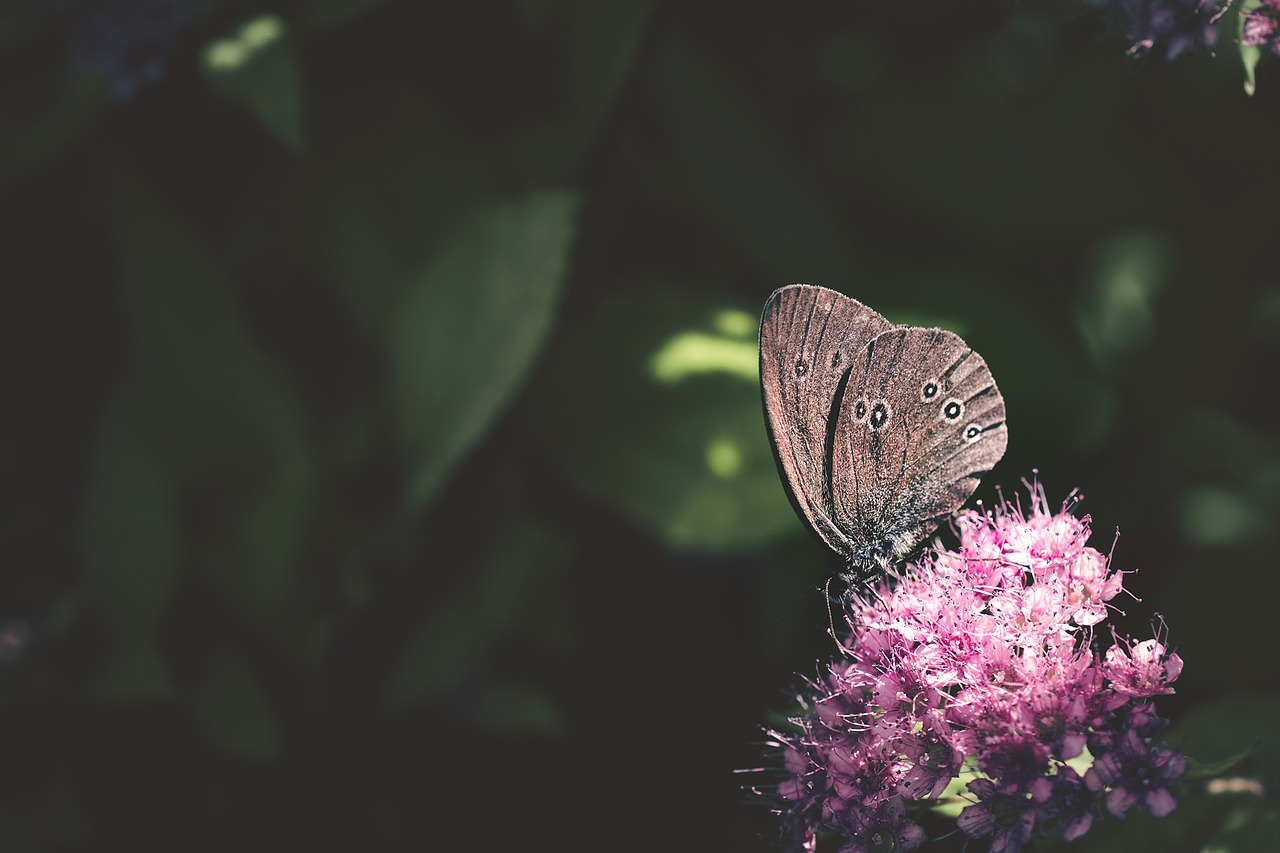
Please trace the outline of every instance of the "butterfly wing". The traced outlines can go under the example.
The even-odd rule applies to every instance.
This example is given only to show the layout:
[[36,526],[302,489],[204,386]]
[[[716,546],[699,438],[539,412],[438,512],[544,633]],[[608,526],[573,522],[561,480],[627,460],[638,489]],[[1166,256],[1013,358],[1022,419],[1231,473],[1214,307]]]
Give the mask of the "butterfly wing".
[[851,557],[852,564],[866,570],[902,559],[972,495],[980,479],[1002,457],[1007,443],[1004,401],[984,360],[952,332],[899,326],[872,339],[856,359],[838,405],[830,465],[834,500],[830,519],[848,540],[865,545]]
[[828,546],[847,557],[854,547],[833,520],[835,498],[829,474],[828,451],[836,427],[834,406],[855,358],[873,338],[893,326],[876,312],[843,294],[824,288],[797,283],[774,292],[763,309],[760,332],[760,371],[765,417],[781,476],[795,510]]

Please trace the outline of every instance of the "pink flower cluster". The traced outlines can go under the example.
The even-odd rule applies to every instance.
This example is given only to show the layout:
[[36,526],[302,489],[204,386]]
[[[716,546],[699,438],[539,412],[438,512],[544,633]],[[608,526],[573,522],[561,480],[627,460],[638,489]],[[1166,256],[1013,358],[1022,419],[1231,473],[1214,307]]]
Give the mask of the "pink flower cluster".
[[1104,808],[1119,818],[1138,803],[1163,817],[1177,806],[1170,790],[1186,768],[1183,757],[1155,742],[1166,722],[1154,713],[1151,697],[1170,691],[1183,663],[1157,639],[1134,643],[1118,637],[1103,656],[1093,650],[1096,627],[1106,619],[1109,601],[1122,592],[1122,574],[1110,569],[1109,558],[1087,544],[1090,520],[1073,516],[1070,503],[1054,514],[1041,488],[1033,486],[1029,513],[1007,502],[991,512],[967,512],[958,517],[959,551],[936,551],[919,559],[896,579],[849,601],[846,656],[830,665],[827,677],[807,683],[799,698],[803,710],[792,733],[770,732],[788,775],[775,790],[786,834],[795,849],[813,851],[820,834],[844,836],[843,853],[877,850],[913,850],[925,840],[925,830],[911,818],[936,802],[956,777],[965,783],[957,825],[970,838],[989,837],[991,851],[1015,851],[1036,835],[1060,832],[1068,841],[1085,834]]

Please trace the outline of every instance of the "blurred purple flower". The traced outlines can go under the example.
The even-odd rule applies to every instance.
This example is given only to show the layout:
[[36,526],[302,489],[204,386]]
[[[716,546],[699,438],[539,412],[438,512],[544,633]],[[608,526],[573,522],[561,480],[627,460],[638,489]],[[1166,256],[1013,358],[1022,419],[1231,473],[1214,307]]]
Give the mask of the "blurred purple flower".
[[1163,52],[1165,60],[1173,61],[1198,48],[1213,49],[1219,37],[1218,20],[1230,6],[1229,0],[1088,0],[1089,5],[1102,9],[1130,42],[1132,52],[1140,55]]
[[69,50],[73,61],[93,70],[105,78],[116,98],[126,101],[164,79],[168,69],[167,52],[172,42],[191,25],[206,0],[96,0],[90,3],[76,3],[69,0],[36,0],[51,12],[71,16]]
[[33,640],[34,633],[31,623],[24,619],[8,619],[0,622],[0,663],[13,663],[21,658]]
[[[970,837],[989,837],[993,851],[1015,851],[1038,835],[1057,833],[1070,840],[1089,832],[1103,803],[1118,817],[1138,803],[1163,816],[1176,806],[1171,790],[1186,767],[1181,756],[1154,743],[1166,722],[1156,714],[1150,698],[1168,692],[1182,670],[1182,659],[1166,650],[1163,636],[1136,643],[1117,635],[1106,654],[1093,650],[1094,627],[1105,619],[1110,600],[1123,591],[1122,576],[1104,555],[1088,545],[1089,519],[1073,516],[1068,505],[1053,513],[1040,487],[1032,486],[1029,512],[1007,502],[990,512],[964,512],[956,519],[960,548],[928,554],[879,587],[847,602],[847,657],[831,664],[825,677],[808,682],[798,697],[803,712],[793,719],[794,732],[769,732],[782,755],[786,778],[771,791],[793,850],[812,850],[823,832],[845,837],[844,853],[868,850],[912,850],[924,840],[924,830],[908,818],[914,806],[938,798],[955,779],[966,783],[968,805],[959,814],[957,826]],[[1081,757],[1088,747],[1095,763],[1083,776],[1065,762]]]
[[1241,44],[1262,47],[1274,54],[1280,55],[1280,0],[1262,0],[1262,6],[1244,14],[1242,25]]

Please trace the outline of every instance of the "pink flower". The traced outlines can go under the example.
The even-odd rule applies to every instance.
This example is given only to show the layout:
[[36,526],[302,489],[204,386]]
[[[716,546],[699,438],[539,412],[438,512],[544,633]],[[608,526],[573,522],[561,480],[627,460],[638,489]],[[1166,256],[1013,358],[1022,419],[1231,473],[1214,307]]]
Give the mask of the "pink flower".
[[924,717],[918,731],[912,731],[901,738],[900,744],[906,768],[898,784],[898,790],[912,799],[936,799],[961,769],[966,752],[964,739],[958,739],[943,713],[935,710]]
[[1094,625],[1104,620],[1107,614],[1105,603],[1115,597],[1123,588],[1121,572],[1108,573],[1108,562],[1102,554],[1091,548],[1086,548],[1069,568],[1063,579],[1066,586],[1066,599],[1068,604],[1077,608],[1071,619],[1078,625]]
[[[774,734],[786,775],[773,791],[794,849],[811,850],[818,833],[836,832],[848,839],[842,853],[916,849],[925,832],[906,815],[941,795],[951,781],[976,767],[982,775],[966,781],[972,803],[959,814],[958,827],[970,837],[990,836],[993,851],[1015,851],[1037,834],[1055,831],[1070,840],[1089,832],[1103,802],[1118,817],[1139,804],[1162,816],[1177,806],[1171,791],[1185,768],[1184,758],[1154,743],[1165,724],[1148,699],[1169,691],[1183,664],[1159,639],[1136,643],[1119,636],[1103,656],[1094,651],[1094,627],[1106,619],[1109,601],[1123,591],[1123,577],[1103,554],[1088,545],[1089,519],[1071,514],[1072,502],[1054,512],[1039,486],[1033,486],[1028,510],[1006,502],[986,512],[964,512],[955,520],[961,546],[925,555],[874,590],[846,601],[847,657],[831,664],[827,678],[806,685],[792,735]],[[1084,778],[1064,763],[1084,753],[1086,745],[1097,759]]]
[[1155,639],[1139,642],[1128,651],[1119,641],[1107,651],[1103,669],[1116,691],[1138,698],[1146,698],[1152,695],[1174,693],[1173,689],[1167,685],[1176,680],[1184,664],[1177,654],[1166,651],[1164,646]]

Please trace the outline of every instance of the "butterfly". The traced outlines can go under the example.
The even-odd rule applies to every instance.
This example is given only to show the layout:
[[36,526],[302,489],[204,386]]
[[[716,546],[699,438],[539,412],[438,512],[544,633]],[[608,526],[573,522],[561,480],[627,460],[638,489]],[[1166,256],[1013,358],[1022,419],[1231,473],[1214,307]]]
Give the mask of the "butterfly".
[[894,325],[869,307],[834,290],[795,283],[774,292],[763,307],[759,339],[760,373],[765,418],[779,471],[794,508],[812,531],[845,561],[847,581],[865,580],[903,560],[970,497],[980,480],[1003,456],[1007,443],[1004,401],[985,361],[958,336],[946,330]]

